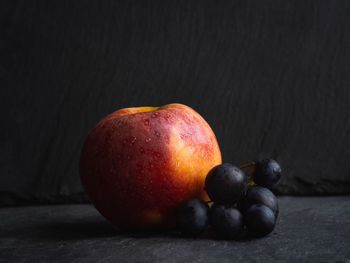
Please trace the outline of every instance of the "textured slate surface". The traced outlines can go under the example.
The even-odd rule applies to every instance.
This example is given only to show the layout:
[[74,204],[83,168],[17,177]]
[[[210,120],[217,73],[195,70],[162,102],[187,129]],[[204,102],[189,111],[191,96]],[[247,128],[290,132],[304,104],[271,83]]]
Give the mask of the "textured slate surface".
[[86,200],[79,181],[78,162],[80,148],[87,133],[102,116],[121,107],[144,105],[160,105],[172,102],[180,102],[190,105],[201,113],[213,127],[222,149],[224,160],[238,164],[255,158],[270,156],[278,159],[284,167],[285,175],[277,191],[289,194],[330,194],[350,193],[350,118],[349,112],[350,92],[350,1],[114,1],[41,1],[5,0],[0,3],[0,112],[1,118],[0,141],[0,204],[40,202],[65,202]]
[[280,214],[277,226],[272,234],[267,237],[260,239],[240,241],[229,241],[215,240],[208,235],[197,239],[181,238],[173,233],[135,234],[118,232],[98,214],[96,210],[90,205],[71,205],[32,207],[4,208],[0,209],[0,262],[332,262],[350,260],[350,197],[283,197],[279,199],[280,205]]

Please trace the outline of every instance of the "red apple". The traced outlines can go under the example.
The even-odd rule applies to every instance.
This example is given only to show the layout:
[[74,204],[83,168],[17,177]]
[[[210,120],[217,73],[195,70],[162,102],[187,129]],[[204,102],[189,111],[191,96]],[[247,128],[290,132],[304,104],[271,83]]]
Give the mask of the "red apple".
[[168,228],[174,226],[174,213],[179,204],[191,198],[197,197],[207,201],[208,198],[204,190],[204,183],[206,175],[211,168],[221,163],[221,153],[215,136],[212,130],[205,120],[195,111],[189,107],[181,104],[170,104],[160,107],[141,107],[121,109],[110,114],[101,120],[89,134],[82,149],[80,163],[80,174],[83,185],[90,199],[99,212],[113,224],[119,228],[130,229],[143,229]]

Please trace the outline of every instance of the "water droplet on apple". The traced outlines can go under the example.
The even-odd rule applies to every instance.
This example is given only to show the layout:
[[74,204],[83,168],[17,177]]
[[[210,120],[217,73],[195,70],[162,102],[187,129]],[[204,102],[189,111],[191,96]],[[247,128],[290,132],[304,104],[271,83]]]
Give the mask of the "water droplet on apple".
[[137,166],[137,169],[138,173],[143,174],[144,174],[144,166],[141,164],[139,163],[135,166]]
[[142,147],[139,149],[140,153],[145,153],[144,147],[143,149]]
[[164,139],[166,143],[170,143],[170,141],[169,136],[163,136]]
[[160,133],[157,131],[156,130],[155,135],[158,137],[160,137]]
[[159,152],[157,152],[155,153],[156,157],[159,157],[157,158],[161,157],[161,154]]
[[169,121],[170,117],[171,117],[170,114],[167,113],[164,117],[166,121]]
[[155,112],[153,113],[152,113],[151,117],[153,118],[157,118],[159,116],[159,112]]
[[127,159],[130,160],[131,158],[131,156],[129,155],[127,155]]
[[144,124],[147,126],[149,126],[149,120],[147,118],[145,121],[144,119]]
[[146,143],[150,142],[151,141],[151,137],[150,139],[149,137],[145,139]]
[[127,139],[123,139],[122,142],[123,145],[126,145],[128,143]]
[[135,143],[137,139],[135,138],[137,137],[132,136],[130,143],[133,144]]

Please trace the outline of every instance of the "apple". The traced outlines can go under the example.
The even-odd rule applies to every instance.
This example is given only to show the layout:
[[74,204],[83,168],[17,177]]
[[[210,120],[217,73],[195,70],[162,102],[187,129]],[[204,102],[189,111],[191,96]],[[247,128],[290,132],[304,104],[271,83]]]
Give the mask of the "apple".
[[205,177],[211,168],[221,163],[221,153],[214,133],[206,121],[193,109],[182,104],[170,104],[160,107],[137,107],[118,110],[106,116],[89,133],[82,149],[80,160],[80,175],[82,183],[92,203],[101,214],[114,225],[119,228],[132,230],[165,229],[174,227],[174,214],[177,207],[183,202],[192,198],[208,199],[204,189]]

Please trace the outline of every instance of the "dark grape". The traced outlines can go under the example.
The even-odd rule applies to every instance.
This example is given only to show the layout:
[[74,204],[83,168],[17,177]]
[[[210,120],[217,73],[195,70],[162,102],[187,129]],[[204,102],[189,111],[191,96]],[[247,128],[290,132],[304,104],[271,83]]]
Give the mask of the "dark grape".
[[243,171],[237,167],[231,164],[226,163],[226,164],[219,165],[213,168],[208,174],[205,181],[205,189],[209,196],[212,201],[218,204],[234,204],[245,194],[247,187],[247,179]]
[[228,239],[237,239],[242,236],[244,227],[243,222],[243,217],[240,211],[233,207],[226,206],[222,205],[216,205],[214,204],[210,211],[209,217],[210,223],[213,229],[218,236],[218,237]]
[[278,203],[276,196],[267,188],[266,188],[259,186],[255,186],[248,189],[245,197],[241,200],[239,204],[239,208],[243,213],[251,206],[255,204],[261,204],[266,206],[270,208],[274,213],[277,218],[279,210]]
[[268,207],[264,205],[260,204],[255,204],[250,207],[244,214],[244,222],[250,234],[257,237],[261,237],[266,235],[272,232],[276,223],[276,219],[275,215],[272,210]]
[[177,210],[177,226],[180,231],[185,234],[190,234],[192,235],[201,233],[208,225],[208,212],[209,208],[206,203],[198,199],[192,199],[182,204]]
[[280,179],[282,171],[281,167],[280,166],[275,160],[271,159],[267,159],[260,161],[256,162],[255,166],[255,170],[253,174],[253,179],[256,184],[261,186],[270,188],[276,184]]

